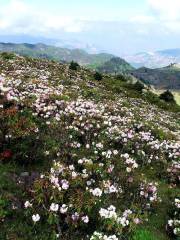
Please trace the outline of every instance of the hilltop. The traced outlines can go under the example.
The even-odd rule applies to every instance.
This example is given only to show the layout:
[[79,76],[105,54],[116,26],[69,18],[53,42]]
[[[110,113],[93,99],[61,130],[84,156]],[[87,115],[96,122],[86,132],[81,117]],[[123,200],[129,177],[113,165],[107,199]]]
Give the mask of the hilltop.
[[123,59],[118,57],[114,57],[112,58],[103,64],[96,68],[99,72],[111,74],[117,74],[126,73],[135,69],[128,63]]
[[35,240],[142,240],[150,239],[161,240],[170,240],[177,239],[180,233],[178,215],[180,201],[179,197],[179,159],[180,141],[179,137],[180,127],[179,119],[180,109],[175,103],[166,103],[153,93],[144,85],[133,82],[130,76],[102,74],[98,80],[95,72],[80,66],[73,71],[68,63],[61,63],[44,59],[37,59],[20,56],[10,53],[2,53],[0,57],[0,223],[0,239]]
[[153,69],[151,69],[144,67],[137,69],[131,72],[133,76],[137,77],[139,79],[147,84],[149,84],[155,86],[155,88],[162,89],[173,89],[180,90],[180,68],[178,64],[170,64],[169,66],[161,68]]

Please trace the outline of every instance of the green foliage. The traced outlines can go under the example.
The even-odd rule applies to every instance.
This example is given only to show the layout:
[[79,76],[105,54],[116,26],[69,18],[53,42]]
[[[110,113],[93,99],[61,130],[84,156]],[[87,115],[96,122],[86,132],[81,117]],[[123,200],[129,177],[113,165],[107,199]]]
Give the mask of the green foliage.
[[136,232],[132,238],[132,240],[161,240],[163,239],[159,238],[153,234],[153,233],[148,230],[144,229],[143,229],[136,231]]
[[139,81],[136,82],[136,83],[132,85],[132,88],[137,91],[139,92],[143,92],[142,91],[144,88],[144,84],[143,84]]
[[1,53],[1,56],[3,60],[11,60],[15,58],[15,54],[6,52],[2,52],[4,53]]
[[77,71],[80,66],[79,65],[79,64],[73,61],[70,63],[69,69],[72,70],[73,70]]
[[70,62],[72,61],[79,62],[82,64],[87,66],[92,69],[96,69],[96,67],[111,59],[114,56],[111,54],[102,53],[100,54],[89,54],[83,50],[79,49],[71,49],[73,50],[42,44],[20,44],[4,43],[0,43],[0,51],[3,52],[13,52],[19,54],[23,56],[28,56],[34,58],[48,59],[60,62]]
[[114,74],[119,74],[127,72],[133,70],[133,67],[123,59],[122,59],[118,57],[115,57],[111,59],[100,66],[98,67],[97,68],[98,71],[103,73]]
[[94,79],[98,81],[101,81],[103,77],[101,76],[103,75],[98,72],[97,71],[94,75]]
[[175,103],[174,95],[168,90],[164,92],[158,97],[161,99],[165,101],[165,102],[174,103]]
[[143,98],[149,102],[150,104],[154,104],[160,108],[168,111],[175,112],[179,112],[180,110],[180,106],[174,103],[170,102],[166,102],[160,99],[158,95],[153,93],[154,92],[148,91],[143,95]]
[[163,88],[168,89],[179,89],[179,82],[180,74],[180,70],[179,68],[175,69],[171,67],[167,66],[169,67],[158,68],[156,69],[152,69],[144,67],[131,71],[131,74],[137,78],[138,79],[139,79],[146,84],[155,86],[158,90],[158,88],[163,89]]
[[127,78],[122,74],[118,74],[117,76],[116,74],[116,79],[122,81],[127,82]]

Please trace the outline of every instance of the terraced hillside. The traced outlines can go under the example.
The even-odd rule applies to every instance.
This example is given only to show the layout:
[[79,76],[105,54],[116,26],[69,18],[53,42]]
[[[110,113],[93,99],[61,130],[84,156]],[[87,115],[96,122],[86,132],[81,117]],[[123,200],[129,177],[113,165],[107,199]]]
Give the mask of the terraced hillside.
[[103,75],[102,80],[96,81],[94,72],[80,67],[76,70],[69,70],[69,64],[62,64],[51,61],[21,57],[11,54],[0,54],[0,223],[0,239],[6,240],[52,240],[57,239],[76,240],[164,240],[177,239],[180,235],[180,227],[179,210],[180,206],[179,189],[179,179],[180,167],[179,163],[180,149],[179,130],[180,132],[179,107],[175,104],[167,104],[146,89],[141,89],[124,77],[115,77],[108,75]]

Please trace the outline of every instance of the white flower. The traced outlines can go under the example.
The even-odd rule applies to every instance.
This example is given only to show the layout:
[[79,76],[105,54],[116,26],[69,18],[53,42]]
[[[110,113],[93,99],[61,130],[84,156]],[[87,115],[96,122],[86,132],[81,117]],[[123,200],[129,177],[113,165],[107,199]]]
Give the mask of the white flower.
[[112,235],[108,236],[104,235],[103,240],[117,240],[119,239],[115,236],[117,235]]
[[79,219],[79,215],[76,211],[73,215],[72,213],[72,219],[73,221],[77,221]]
[[109,208],[108,206],[108,209],[101,208],[99,211],[100,216],[106,219],[111,218],[109,219],[113,218],[116,219],[117,217],[117,215],[115,211],[116,211],[116,209],[112,204]]
[[74,170],[72,173],[72,178],[76,178],[78,175]]
[[68,208],[69,207],[65,204],[64,203],[60,209],[60,212],[63,214],[67,212]]
[[177,235],[178,229],[176,227],[173,231],[174,234]]
[[72,172],[75,168],[74,165],[69,165],[69,168]]
[[83,164],[83,159],[79,159],[81,160],[78,160],[78,164]]
[[114,155],[117,155],[118,153],[117,149],[116,151],[115,149],[113,152]]
[[100,197],[102,194],[102,190],[100,188],[96,188],[93,190],[91,190],[92,194],[95,196]]
[[86,144],[86,148],[89,149],[90,147],[90,145],[88,144]]
[[109,192],[112,193],[117,193],[118,191],[116,187],[112,185],[109,187]]
[[50,210],[54,212],[57,212],[59,208],[59,205],[54,203],[52,203],[50,207]]
[[34,214],[36,215],[32,215],[32,219],[34,222],[38,222],[40,219],[40,215],[38,214]]
[[28,201],[27,200],[24,204],[24,207],[27,208],[32,207],[32,204]]
[[177,199],[176,197],[175,202],[175,206],[178,208],[180,208],[180,199]]
[[135,224],[139,224],[141,222],[139,218],[136,218],[133,220]]
[[168,220],[168,224],[169,226],[173,226],[173,220]]
[[92,184],[91,181],[87,181],[86,185],[87,183],[87,186],[90,186]]
[[67,180],[63,180],[61,181],[62,185],[62,189],[67,190],[69,187],[69,182]]
[[128,173],[132,171],[131,168],[127,167],[126,170]]
[[89,221],[89,217],[88,216],[84,216],[83,215],[82,220],[84,223],[88,223]]

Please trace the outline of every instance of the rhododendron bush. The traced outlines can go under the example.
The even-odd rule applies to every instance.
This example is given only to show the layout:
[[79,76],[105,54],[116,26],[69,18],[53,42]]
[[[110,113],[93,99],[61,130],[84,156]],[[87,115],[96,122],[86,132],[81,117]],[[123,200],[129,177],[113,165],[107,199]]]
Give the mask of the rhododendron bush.
[[[18,187],[24,191],[20,198],[10,198],[10,205],[14,212],[11,217],[0,214],[2,225],[8,223],[13,215],[16,215],[20,210],[24,223],[32,227],[28,230],[29,238],[22,235],[20,239],[30,239],[31,234],[37,239],[74,239],[107,240],[130,239],[136,229],[148,224],[153,216],[157,216],[158,210],[165,202],[172,211],[174,207],[179,208],[179,198],[176,196],[178,192],[180,167],[179,161],[180,153],[178,114],[164,111],[140,99],[128,98],[125,94],[109,97],[114,93],[92,79],[91,74],[88,70],[82,69],[76,72],[69,70],[68,65],[40,60],[34,60],[20,57],[3,62],[1,67],[0,84],[0,164],[15,164],[24,168],[26,172],[16,174],[13,178]],[[164,213],[165,218],[163,228],[172,239],[178,237],[180,231],[178,209],[170,213],[166,207]],[[101,96],[98,100],[87,96],[84,92],[95,87]],[[5,239],[10,239],[9,230],[5,234]],[[168,196],[163,189],[168,189],[172,192]],[[17,236],[16,230],[12,231]],[[11,65],[11,71],[7,68]],[[17,202],[16,207],[12,207]]]

